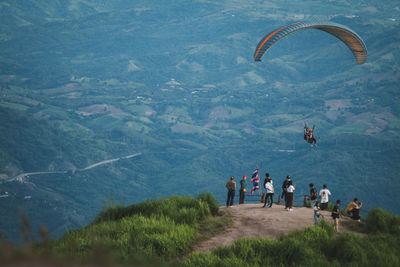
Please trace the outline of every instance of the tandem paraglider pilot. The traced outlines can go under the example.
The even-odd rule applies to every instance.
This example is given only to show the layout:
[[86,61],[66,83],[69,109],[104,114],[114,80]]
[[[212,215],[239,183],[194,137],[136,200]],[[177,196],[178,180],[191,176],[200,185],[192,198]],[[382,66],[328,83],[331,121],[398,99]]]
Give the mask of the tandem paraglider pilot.
[[227,208],[228,206],[232,206],[234,201],[235,192],[236,188],[236,183],[233,176],[231,176],[230,180],[227,182],[226,187],[228,190],[227,200],[226,204]]

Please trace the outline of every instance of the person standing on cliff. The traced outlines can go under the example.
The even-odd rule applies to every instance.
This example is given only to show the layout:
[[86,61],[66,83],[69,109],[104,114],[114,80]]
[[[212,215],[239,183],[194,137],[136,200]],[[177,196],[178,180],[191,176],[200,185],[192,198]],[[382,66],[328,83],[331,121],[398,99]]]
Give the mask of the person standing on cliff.
[[289,181],[291,181],[290,177],[291,176],[287,175],[286,179],[283,183],[282,186],[282,190],[281,199],[285,199],[285,203],[286,201],[286,194]]
[[288,183],[288,185],[285,198],[285,205],[287,210],[289,211],[293,211],[292,206],[293,208],[293,204],[294,198],[293,193],[295,190],[295,184],[294,186],[291,180]]
[[320,201],[321,205],[320,206],[321,210],[324,210],[328,208],[329,201],[329,197],[331,194],[330,190],[328,189],[326,184],[323,185],[323,189],[321,189],[319,193]]
[[234,176],[231,176],[230,180],[226,183],[226,187],[228,190],[227,200],[226,204],[227,208],[228,206],[232,206],[234,201],[235,192],[236,188],[236,182],[234,180]]
[[319,221],[319,218],[324,216],[320,213],[319,201],[318,203],[317,201],[313,207],[312,207],[314,211],[314,224],[315,226],[318,225]]
[[264,200],[264,204],[263,208],[265,208],[268,203],[268,207],[271,208],[273,203],[273,201],[274,189],[272,180],[269,174],[270,173],[266,173],[266,177],[264,183],[264,188],[265,188],[267,192],[266,196]]
[[240,188],[239,192],[240,192],[239,204],[244,204],[245,194],[247,191],[246,186],[246,182],[247,176],[245,175],[243,175],[243,177],[241,181],[240,182]]
[[317,191],[314,186],[315,185],[311,183],[309,184],[310,190],[310,201],[311,207],[312,209],[315,205],[317,201]]
[[337,231],[335,232],[339,232],[339,218],[342,217],[341,213],[339,208],[340,208],[341,201],[337,199],[336,204],[333,209],[331,215],[334,221],[334,229]]

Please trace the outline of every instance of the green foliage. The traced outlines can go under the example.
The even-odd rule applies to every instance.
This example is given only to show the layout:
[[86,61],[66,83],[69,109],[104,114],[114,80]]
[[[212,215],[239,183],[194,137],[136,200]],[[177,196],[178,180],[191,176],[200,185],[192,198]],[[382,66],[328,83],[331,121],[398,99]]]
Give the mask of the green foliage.
[[[70,231],[61,238],[45,246],[37,244],[35,252],[40,255],[49,255],[55,258],[66,260],[89,262],[99,261],[106,262],[148,262],[175,261],[189,252],[192,246],[199,238],[199,225],[208,220],[217,226],[208,228],[214,233],[219,230],[217,220],[210,219],[211,213],[208,203],[215,204],[215,199],[209,194],[201,194],[197,200],[188,196],[173,196],[165,199],[151,200],[125,207],[119,204],[109,203],[92,224],[80,230]],[[201,196],[209,202],[202,201]]]
[[197,195],[197,199],[203,202],[207,203],[208,206],[212,215],[214,215],[214,216],[219,214],[219,207],[218,203],[213,195],[209,192],[204,192],[206,193],[199,194]]
[[373,208],[368,214],[366,220],[367,228],[367,232],[376,234],[378,233],[395,235],[400,238],[400,217],[396,215],[387,212],[380,208]]
[[220,233],[228,227],[232,225],[233,223],[233,219],[231,216],[227,215],[220,214],[216,216],[211,216],[206,218],[199,223],[198,234],[198,241],[206,240]]
[[362,236],[351,233],[342,233],[338,236],[332,226],[321,219],[321,223],[316,227],[309,227],[304,230],[300,230],[292,232],[275,240],[267,239],[241,239],[234,242],[232,246],[226,247],[220,247],[211,252],[205,253],[194,253],[183,262],[187,266],[320,266],[324,265],[335,266],[396,266],[400,261],[400,257],[397,252],[400,245],[400,239],[394,236],[388,237],[380,235],[370,236]]
[[109,221],[91,225],[81,230],[70,232],[60,239],[54,242],[53,247],[54,254],[60,257],[85,260],[92,260],[98,257],[99,250],[102,250],[102,257],[120,262],[129,261],[133,260],[139,257],[151,260],[155,259],[171,260],[183,255],[188,252],[196,237],[196,232],[195,228],[187,224],[179,224],[170,218],[160,215],[146,217],[139,215],[135,215],[130,217],[125,217],[118,221]]
[[200,220],[203,219],[211,214],[209,205],[208,203],[214,204],[217,201],[210,195],[207,203],[200,198],[196,200],[189,196],[172,196],[168,198],[156,200],[148,200],[137,204],[133,204],[127,207],[119,206],[109,207],[101,211],[93,223],[97,223],[105,221],[112,221],[122,219],[122,218],[137,215],[142,215],[140,216],[150,217],[155,214],[171,218],[178,223],[185,223],[191,225],[193,225]]

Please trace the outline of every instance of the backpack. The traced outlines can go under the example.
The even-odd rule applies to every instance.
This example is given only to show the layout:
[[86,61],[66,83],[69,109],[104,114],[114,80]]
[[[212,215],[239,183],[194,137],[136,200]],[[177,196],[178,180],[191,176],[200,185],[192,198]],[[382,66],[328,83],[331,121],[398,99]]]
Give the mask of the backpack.
[[266,188],[266,183],[268,182],[266,178],[264,180],[263,187]]
[[283,191],[286,192],[287,191],[288,183],[289,183],[288,180],[285,180],[282,186]]

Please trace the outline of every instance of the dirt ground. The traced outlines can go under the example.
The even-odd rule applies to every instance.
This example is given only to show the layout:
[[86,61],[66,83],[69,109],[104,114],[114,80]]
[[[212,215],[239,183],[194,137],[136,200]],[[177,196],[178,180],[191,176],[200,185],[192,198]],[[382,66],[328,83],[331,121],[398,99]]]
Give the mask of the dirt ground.
[[[284,235],[296,229],[303,229],[314,224],[314,213],[311,208],[301,207],[295,207],[290,212],[284,209],[284,206],[280,205],[274,205],[270,208],[262,208],[263,204],[259,203],[260,204],[250,204],[236,205],[229,207],[220,207],[220,211],[233,217],[233,225],[224,232],[207,240],[200,243],[195,246],[194,250],[203,252],[214,249],[218,246],[227,246],[232,244],[234,240],[245,237],[264,237],[275,238],[281,235]],[[333,224],[331,213],[327,211],[322,211],[321,213],[324,217],[324,219]],[[341,221],[350,220],[349,218],[342,218]],[[343,226],[339,227],[339,231],[344,230]]]

